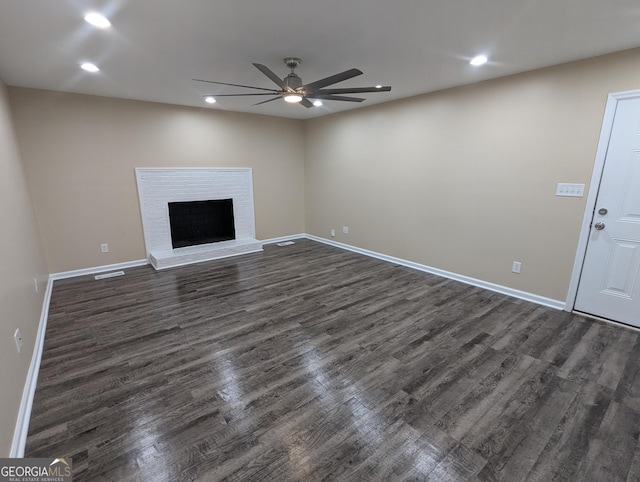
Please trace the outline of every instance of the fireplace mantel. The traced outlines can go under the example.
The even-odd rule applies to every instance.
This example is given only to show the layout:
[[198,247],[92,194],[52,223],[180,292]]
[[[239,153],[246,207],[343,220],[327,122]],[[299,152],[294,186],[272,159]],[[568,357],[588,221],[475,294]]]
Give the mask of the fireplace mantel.
[[[135,168],[147,257],[154,269],[161,269],[258,251],[262,251],[262,244],[255,239],[255,225],[252,172],[251,168]],[[236,240],[172,249],[168,207],[168,202],[211,200],[233,198],[233,205]]]

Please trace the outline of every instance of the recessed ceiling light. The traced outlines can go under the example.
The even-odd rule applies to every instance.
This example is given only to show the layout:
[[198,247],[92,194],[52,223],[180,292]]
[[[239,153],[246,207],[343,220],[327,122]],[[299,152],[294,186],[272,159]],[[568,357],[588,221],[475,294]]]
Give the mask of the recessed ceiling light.
[[95,64],[87,62],[80,64],[80,67],[84,70],[88,72],[97,72],[100,70]]
[[322,101],[320,100],[315,100],[313,103],[314,106],[319,107],[323,105]]
[[216,99],[215,98],[211,96],[207,96],[206,98],[205,96],[205,102],[209,103],[210,104],[216,103]]
[[100,14],[92,12],[85,15],[84,20],[96,27],[104,29],[110,27],[111,25],[110,21],[106,18]]
[[487,57],[483,55],[480,55],[475,57],[469,63],[474,66],[479,66],[484,64],[488,61]]

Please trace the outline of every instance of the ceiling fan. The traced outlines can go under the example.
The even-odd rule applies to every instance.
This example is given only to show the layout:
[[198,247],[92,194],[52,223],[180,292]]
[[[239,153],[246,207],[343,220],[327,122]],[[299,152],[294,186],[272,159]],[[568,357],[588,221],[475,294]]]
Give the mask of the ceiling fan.
[[369,93],[376,92],[387,92],[391,90],[391,86],[382,86],[351,88],[333,88],[325,89],[325,87],[344,81],[363,74],[359,69],[353,68],[308,84],[303,84],[301,78],[295,73],[295,69],[301,64],[301,59],[290,57],[284,59],[285,64],[292,70],[284,79],[280,79],[276,74],[263,64],[253,63],[253,65],[277,85],[281,89],[274,89],[198,79],[191,79],[195,81],[259,90],[266,92],[208,95],[203,97],[265,96],[273,96],[271,98],[253,105],[260,105],[282,98],[289,103],[299,103],[308,108],[315,106],[310,99],[355,102],[363,102],[365,98],[345,96],[341,94]]

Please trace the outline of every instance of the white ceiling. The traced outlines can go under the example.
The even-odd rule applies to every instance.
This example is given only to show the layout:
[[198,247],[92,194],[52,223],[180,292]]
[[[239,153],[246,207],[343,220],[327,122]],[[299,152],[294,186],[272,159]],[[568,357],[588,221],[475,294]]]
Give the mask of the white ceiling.
[[[54,90],[304,119],[373,104],[640,46],[640,5],[637,0],[296,0],[1,0],[0,5],[0,75],[8,85]],[[261,62],[283,78],[289,72],[281,59],[291,56],[303,58],[297,72],[306,83],[355,67],[365,74],[332,87],[372,86],[379,83],[393,86],[390,93],[363,94],[365,103],[325,101],[325,106],[308,109],[279,100],[260,106],[253,106],[261,97],[220,98],[213,108],[203,102],[203,95],[242,92],[246,90],[193,82],[192,77],[269,88],[276,86],[251,64]],[[112,21],[112,28],[102,31],[82,21],[88,11],[100,11]],[[472,67],[467,62],[478,53],[487,55],[491,61],[483,67]],[[79,69],[80,62],[92,61],[102,69],[93,75]]]

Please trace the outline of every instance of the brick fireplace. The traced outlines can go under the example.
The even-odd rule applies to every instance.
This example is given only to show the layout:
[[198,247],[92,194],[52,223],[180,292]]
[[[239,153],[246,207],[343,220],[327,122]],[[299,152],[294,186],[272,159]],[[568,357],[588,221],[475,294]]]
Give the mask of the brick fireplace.
[[[136,168],[136,174],[147,258],[156,270],[262,250],[262,244],[255,239],[255,227],[252,172],[249,168],[231,168],[227,169],[205,168]],[[178,229],[190,229],[194,234],[185,235],[186,240],[176,243],[172,238],[172,229],[175,237]],[[217,235],[222,228],[210,226],[215,222],[224,224],[233,223],[232,229],[225,225],[226,232],[233,231],[233,239],[228,235]],[[203,226],[193,226],[196,211],[201,212]],[[204,233],[204,241],[193,242],[197,233]],[[180,211],[180,218],[170,219],[170,211]],[[212,212],[207,219],[206,208]],[[187,207],[190,203],[193,209]]]

